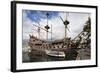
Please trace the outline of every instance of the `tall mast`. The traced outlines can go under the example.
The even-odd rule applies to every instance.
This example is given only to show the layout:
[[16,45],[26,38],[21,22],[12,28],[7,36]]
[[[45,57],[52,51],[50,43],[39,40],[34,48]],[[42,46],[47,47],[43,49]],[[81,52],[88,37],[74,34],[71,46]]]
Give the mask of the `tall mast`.
[[52,40],[52,23],[51,25],[51,42]]
[[39,24],[38,31],[38,37],[40,40],[40,24],[38,23]]
[[67,19],[67,12],[66,15],[66,20],[64,21],[60,15],[60,18],[62,21],[65,27],[65,35],[64,42],[66,43],[67,34],[67,30],[69,30],[67,26],[68,26],[69,22]]
[[65,43],[66,41],[67,35],[67,31],[68,27],[67,27],[69,23],[69,21],[67,19],[67,12],[66,14],[66,19],[63,23],[65,26]]
[[47,35],[46,36],[47,42],[48,40],[48,29],[50,29],[50,27],[48,25],[48,15],[50,14],[46,13],[47,17],[47,25],[45,27]]

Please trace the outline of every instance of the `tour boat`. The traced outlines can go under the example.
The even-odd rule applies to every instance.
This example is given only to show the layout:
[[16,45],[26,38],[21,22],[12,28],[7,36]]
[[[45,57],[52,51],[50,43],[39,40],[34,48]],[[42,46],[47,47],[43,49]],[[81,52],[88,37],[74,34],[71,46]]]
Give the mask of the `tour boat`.
[[65,57],[65,53],[60,51],[52,50],[45,50],[46,54],[49,56],[55,57],[59,57],[64,58]]

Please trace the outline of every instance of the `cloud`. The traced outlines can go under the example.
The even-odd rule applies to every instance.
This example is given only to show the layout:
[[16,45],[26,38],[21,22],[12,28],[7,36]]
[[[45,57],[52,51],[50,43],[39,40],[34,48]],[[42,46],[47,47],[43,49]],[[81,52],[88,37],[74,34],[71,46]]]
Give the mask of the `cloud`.
[[69,15],[70,17],[69,18],[70,24],[69,25],[71,33],[68,34],[73,38],[76,36],[82,31],[86,21],[87,21],[88,17],[89,14],[87,13],[70,13]]
[[58,14],[58,12],[54,11],[42,11],[30,10],[23,10],[24,14],[25,12],[27,16],[31,21],[38,22],[40,22],[42,18],[43,19],[47,19],[47,12],[48,14],[48,19],[50,19],[56,17]]
[[[29,10],[25,11],[24,9],[23,14],[23,39],[29,39],[29,34],[33,34],[34,36],[38,37],[38,28],[35,26],[32,25],[37,25],[38,27],[39,23],[38,25],[39,22],[40,24],[40,27],[43,28],[42,30],[41,28],[40,30],[40,33],[41,37],[40,38],[45,40],[46,38],[46,31],[44,30],[43,29],[45,29],[44,27],[45,27],[46,24],[47,26],[47,19],[44,14],[45,12],[46,14],[46,11],[42,12],[44,11],[38,11],[34,12],[36,11],[31,12],[33,11],[30,12]],[[59,39],[63,39],[65,34],[65,30],[64,26],[65,27],[62,21],[59,16],[61,16],[63,19],[64,21],[66,18],[66,13],[60,12],[48,12],[51,13],[51,14],[48,19],[48,24],[50,27],[49,31],[51,32],[51,24],[52,26],[52,36],[53,40]],[[86,22],[88,17],[88,13],[69,13],[67,16],[67,18],[70,23],[68,26],[68,27],[70,31],[67,30],[67,36],[73,38],[79,34],[83,29],[83,27],[85,23]],[[51,33],[48,33],[48,39],[51,39]]]

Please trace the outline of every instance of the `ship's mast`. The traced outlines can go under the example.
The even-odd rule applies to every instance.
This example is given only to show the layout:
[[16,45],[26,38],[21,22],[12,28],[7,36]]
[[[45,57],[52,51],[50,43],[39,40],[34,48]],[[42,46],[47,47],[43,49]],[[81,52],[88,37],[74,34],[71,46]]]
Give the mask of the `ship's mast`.
[[48,18],[49,14],[47,13],[46,12],[47,20],[47,25],[45,27],[47,35],[46,36],[47,42],[48,40],[48,29],[50,29],[50,27],[48,25]]
[[66,42],[67,34],[67,27],[69,23],[69,21],[67,19],[63,22],[65,26],[65,40]]
[[40,24],[38,23],[39,24],[38,31],[38,37],[40,40]]
[[67,40],[66,42],[67,34],[67,30],[69,30],[67,26],[68,26],[69,22],[67,19],[67,12],[66,15],[66,20],[64,21],[60,15],[60,17],[65,27],[65,36],[64,41],[66,44]]
[[52,40],[52,23],[51,25],[51,42]]

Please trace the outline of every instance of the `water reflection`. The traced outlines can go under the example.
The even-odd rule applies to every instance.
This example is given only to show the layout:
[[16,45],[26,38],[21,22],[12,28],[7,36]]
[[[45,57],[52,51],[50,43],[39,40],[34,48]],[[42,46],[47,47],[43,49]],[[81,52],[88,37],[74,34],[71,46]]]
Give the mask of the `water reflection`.
[[40,62],[53,61],[59,61],[72,60],[76,60],[77,54],[78,54],[76,50],[70,50],[66,52],[65,53],[65,57],[56,57],[48,55],[44,52],[39,52],[35,51],[29,52],[23,52],[23,60],[24,64],[26,62]]

